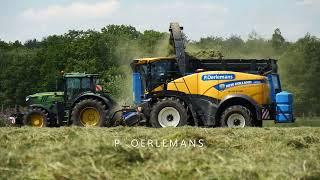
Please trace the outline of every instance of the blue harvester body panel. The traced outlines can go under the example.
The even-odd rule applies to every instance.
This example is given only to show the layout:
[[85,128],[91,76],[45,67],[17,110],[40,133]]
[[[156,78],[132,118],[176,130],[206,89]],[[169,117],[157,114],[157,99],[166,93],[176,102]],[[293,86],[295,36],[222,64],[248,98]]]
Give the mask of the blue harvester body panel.
[[143,94],[142,86],[141,77],[140,73],[134,73],[132,74],[133,88],[133,94],[134,102],[135,104],[139,104],[141,103],[141,99]]

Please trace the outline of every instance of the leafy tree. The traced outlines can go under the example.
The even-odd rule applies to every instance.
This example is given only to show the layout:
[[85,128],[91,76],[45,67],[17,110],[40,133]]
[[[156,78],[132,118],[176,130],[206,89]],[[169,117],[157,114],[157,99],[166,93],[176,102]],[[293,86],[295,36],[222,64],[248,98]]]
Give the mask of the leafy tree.
[[31,39],[33,40],[28,40],[24,43],[24,47],[31,49],[38,48],[42,45],[41,44],[38,40],[37,42],[37,39]]
[[225,40],[225,43],[224,43],[226,47],[227,47],[231,50],[233,50],[241,48],[244,44],[245,42],[240,38],[242,37],[235,35],[233,35],[231,36]]
[[318,78],[320,75],[320,40],[317,38],[308,34],[305,37],[300,39],[288,49],[280,59],[280,72],[282,76],[283,80],[283,85],[289,90],[294,93],[296,109],[299,114],[314,115],[320,115],[320,106],[319,102],[320,100],[319,91],[319,87],[320,79]]
[[0,49],[7,50],[10,48],[10,45],[4,41],[3,42],[0,38]]
[[20,41],[16,40],[13,44],[12,42],[12,46],[15,48],[23,47],[22,43]]
[[272,43],[272,47],[276,50],[281,50],[281,48],[283,48],[285,44],[285,40],[281,33],[280,29],[278,28],[277,27],[274,31],[274,32],[272,36],[271,43]]

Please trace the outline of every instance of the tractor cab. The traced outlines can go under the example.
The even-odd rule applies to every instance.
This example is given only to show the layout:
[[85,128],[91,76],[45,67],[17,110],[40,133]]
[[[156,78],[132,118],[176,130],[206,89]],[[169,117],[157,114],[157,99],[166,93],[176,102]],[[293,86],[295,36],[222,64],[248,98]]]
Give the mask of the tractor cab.
[[73,100],[82,94],[90,92],[95,93],[98,91],[102,90],[101,86],[99,84],[98,86],[99,80],[99,75],[97,74],[76,73],[65,73],[63,77],[63,82],[64,88],[63,86],[64,92],[65,100],[67,104],[73,102]]

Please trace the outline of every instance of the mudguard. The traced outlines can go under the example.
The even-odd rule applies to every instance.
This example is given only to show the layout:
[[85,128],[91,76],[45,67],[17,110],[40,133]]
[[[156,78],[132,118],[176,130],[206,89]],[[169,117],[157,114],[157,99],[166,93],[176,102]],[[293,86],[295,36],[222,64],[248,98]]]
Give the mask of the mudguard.
[[218,106],[218,110],[216,114],[216,119],[219,119],[219,116],[222,112],[223,108],[222,108],[226,101],[230,100],[234,98],[239,98],[243,99],[247,101],[255,108],[256,116],[258,120],[261,120],[261,107],[250,97],[246,95],[240,94],[231,94],[233,95],[228,95],[220,101],[219,105]]
[[74,107],[75,104],[81,100],[88,97],[96,98],[104,102],[108,107],[108,108],[113,109],[117,104],[111,97],[105,94],[88,93],[83,93],[85,94],[82,94],[76,98],[74,100],[71,106],[72,107]]
[[30,107],[28,108],[40,108],[46,110],[49,114],[54,113],[56,113],[51,109],[55,106],[53,104],[52,108],[49,108],[41,104],[33,104],[28,106]]

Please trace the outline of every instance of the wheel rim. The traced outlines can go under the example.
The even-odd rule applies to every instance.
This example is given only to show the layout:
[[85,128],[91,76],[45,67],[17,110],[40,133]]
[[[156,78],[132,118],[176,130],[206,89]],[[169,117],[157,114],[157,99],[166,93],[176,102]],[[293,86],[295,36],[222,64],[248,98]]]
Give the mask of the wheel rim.
[[83,109],[80,114],[80,121],[83,126],[95,126],[99,123],[100,119],[100,115],[97,109],[96,109],[92,107],[88,107],[84,109]]
[[179,113],[175,108],[171,107],[165,107],[159,112],[158,117],[159,124],[163,127],[177,127],[180,121],[180,115]]
[[43,127],[44,125],[44,117],[42,115],[38,114],[33,114],[30,116],[30,120],[31,124],[29,124],[33,127]]
[[233,113],[235,114],[232,114],[228,117],[227,122],[227,126],[233,128],[241,128],[245,127],[246,124],[245,119],[243,115],[238,113]]

